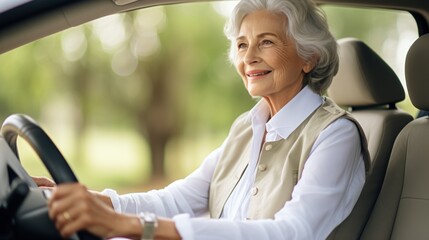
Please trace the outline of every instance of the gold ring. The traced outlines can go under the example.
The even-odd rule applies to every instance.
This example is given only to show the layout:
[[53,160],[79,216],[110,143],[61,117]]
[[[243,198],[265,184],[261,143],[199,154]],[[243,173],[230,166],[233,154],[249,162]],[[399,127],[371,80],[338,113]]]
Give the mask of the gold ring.
[[67,219],[65,220],[70,221],[71,220],[71,216],[70,215],[66,210],[63,214],[64,219]]

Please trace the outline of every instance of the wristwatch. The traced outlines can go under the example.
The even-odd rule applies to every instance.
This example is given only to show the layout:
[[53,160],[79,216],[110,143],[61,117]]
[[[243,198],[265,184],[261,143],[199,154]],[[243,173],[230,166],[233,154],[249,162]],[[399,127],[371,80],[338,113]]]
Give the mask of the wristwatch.
[[141,240],[153,240],[154,238],[155,230],[158,224],[156,215],[154,213],[150,213],[144,212],[146,213],[141,213],[139,214],[139,218],[142,228],[142,235]]

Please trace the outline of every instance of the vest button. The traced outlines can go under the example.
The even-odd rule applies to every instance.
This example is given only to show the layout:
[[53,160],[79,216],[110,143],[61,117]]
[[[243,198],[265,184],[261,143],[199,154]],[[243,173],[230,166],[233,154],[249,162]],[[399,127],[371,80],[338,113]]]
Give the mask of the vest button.
[[265,150],[268,151],[270,151],[272,149],[272,145],[270,144],[269,144],[265,146]]
[[264,164],[259,164],[258,166],[258,170],[261,172],[265,171],[267,168],[268,167]]
[[258,188],[257,187],[253,187],[251,190],[251,194],[254,196],[257,195],[258,191]]

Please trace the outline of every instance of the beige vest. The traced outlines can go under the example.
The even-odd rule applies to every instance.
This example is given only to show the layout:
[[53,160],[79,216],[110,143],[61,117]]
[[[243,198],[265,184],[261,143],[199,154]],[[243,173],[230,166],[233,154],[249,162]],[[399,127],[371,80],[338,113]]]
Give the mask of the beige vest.
[[[326,101],[292,132],[288,138],[273,142],[266,142],[262,147],[257,167],[256,177],[251,191],[251,195],[247,219],[260,219],[273,218],[275,213],[281,209],[287,201],[291,199],[291,194],[293,189],[300,177],[311,148],[322,130],[334,121],[341,117],[348,118],[356,124],[360,132],[365,165],[368,172],[369,166],[369,155],[367,149],[367,145],[365,136],[359,124],[344,110],[340,108],[327,97]],[[238,118],[234,123],[231,129],[228,141],[216,167],[214,173],[210,186],[209,203],[210,214],[212,218],[219,218],[227,200],[245,171],[249,161],[252,137],[252,129],[250,115],[246,113]]]

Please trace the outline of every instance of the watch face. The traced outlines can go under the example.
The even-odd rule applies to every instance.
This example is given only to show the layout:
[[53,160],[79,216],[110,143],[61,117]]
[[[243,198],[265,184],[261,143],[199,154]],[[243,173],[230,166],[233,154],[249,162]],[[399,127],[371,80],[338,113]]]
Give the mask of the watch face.
[[150,222],[152,223],[156,222],[156,215],[152,213],[145,213],[143,216],[143,218],[145,222],[146,224],[146,222]]

